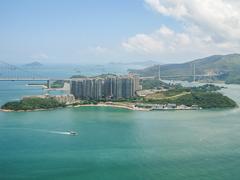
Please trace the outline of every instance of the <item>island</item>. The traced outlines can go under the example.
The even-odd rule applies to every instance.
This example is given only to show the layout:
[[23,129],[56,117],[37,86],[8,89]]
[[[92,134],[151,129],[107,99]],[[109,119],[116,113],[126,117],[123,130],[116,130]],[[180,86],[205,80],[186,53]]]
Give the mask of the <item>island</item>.
[[24,111],[41,110],[50,109],[62,107],[66,107],[66,104],[64,103],[62,103],[53,98],[44,98],[36,97],[33,97],[29,98],[24,98],[19,101],[17,101],[9,102],[5,104],[1,107],[3,110],[12,111]]
[[125,99],[121,99],[108,101],[104,99],[98,101],[94,100],[82,101],[75,103],[75,105],[83,106],[92,105],[90,106],[96,105],[107,106],[120,107],[124,107],[128,109],[137,110],[146,110],[150,111],[155,110],[195,110],[206,109],[229,108],[234,108],[238,106],[235,101],[226,96],[219,92],[223,87],[216,86],[211,84],[207,84],[202,86],[196,87],[182,87],[181,85],[177,85],[168,87],[170,89],[156,89],[144,90],[137,92],[138,96],[134,98]]
[[41,62],[35,61],[30,63],[29,63],[22,66],[29,68],[38,68],[43,67],[43,64],[39,63]]
[[81,100],[77,99],[72,95],[50,95],[30,96],[24,97],[19,101],[9,102],[3,105],[1,108],[4,111],[25,111],[42,110],[69,107],[96,106],[108,106],[133,110],[142,110],[146,111],[163,110],[198,110],[202,109],[225,108],[234,108],[238,106],[233,100],[218,91],[223,87],[216,86],[211,84],[207,84],[202,86],[196,87],[184,87],[180,85],[169,86],[165,85],[169,89],[158,89],[142,90],[137,92],[137,96],[133,98],[121,99],[108,99],[104,98],[97,100],[90,99],[88,100]]

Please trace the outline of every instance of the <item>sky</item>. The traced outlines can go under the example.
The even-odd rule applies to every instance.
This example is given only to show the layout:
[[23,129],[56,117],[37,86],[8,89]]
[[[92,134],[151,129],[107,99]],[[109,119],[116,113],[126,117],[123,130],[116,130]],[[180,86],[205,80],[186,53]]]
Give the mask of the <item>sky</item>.
[[100,64],[112,62],[130,62],[153,61],[160,63],[179,63],[216,54],[240,53],[240,2],[236,0],[123,0],[119,1],[113,0],[23,0],[0,0],[0,60],[12,63],[28,63],[34,61],[38,61],[44,63]]

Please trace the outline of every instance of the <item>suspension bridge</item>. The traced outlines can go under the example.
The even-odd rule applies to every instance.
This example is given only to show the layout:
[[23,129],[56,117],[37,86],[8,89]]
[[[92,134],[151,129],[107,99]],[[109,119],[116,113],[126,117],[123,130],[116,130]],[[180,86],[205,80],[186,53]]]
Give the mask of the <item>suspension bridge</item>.
[[[36,70],[38,69],[33,69],[25,68],[10,64],[6,62],[2,61],[0,61],[0,81],[47,81],[47,82],[49,86],[52,81],[62,80],[67,81],[71,81],[71,79],[55,78],[51,77],[47,77],[42,74],[44,73]],[[188,77],[192,78],[193,81],[195,81],[201,77],[217,77],[223,74],[212,73],[208,74],[196,74],[196,69],[195,64],[193,64],[192,68],[192,74],[186,75],[177,75],[165,76],[161,75],[161,66],[159,65],[158,75],[158,79],[160,80],[169,79],[175,79],[183,77]],[[153,77],[142,77],[142,79],[147,79],[156,78],[155,76]]]
[[45,77],[40,75],[39,73],[32,71],[27,70],[23,68],[13,65],[10,64],[6,62],[0,61],[0,81],[46,81],[50,79],[50,78]]
[[25,68],[10,64],[6,62],[2,61],[0,61],[0,81],[39,81],[43,82],[43,81],[47,82],[47,87],[50,88],[51,86],[51,82],[53,82],[59,80],[70,81],[70,79],[57,78],[44,76],[38,69],[35,69]]
[[157,76],[143,77],[140,79],[154,79],[158,78],[160,80],[164,80],[171,79],[171,80],[185,77],[189,77],[192,78],[192,79],[194,83],[197,79],[204,78],[211,78],[218,77],[224,74],[222,73],[216,73],[212,72],[204,74],[196,74],[196,66],[194,63],[192,66],[192,74],[180,75],[168,75],[170,76],[161,75],[161,65],[158,65],[158,72]]

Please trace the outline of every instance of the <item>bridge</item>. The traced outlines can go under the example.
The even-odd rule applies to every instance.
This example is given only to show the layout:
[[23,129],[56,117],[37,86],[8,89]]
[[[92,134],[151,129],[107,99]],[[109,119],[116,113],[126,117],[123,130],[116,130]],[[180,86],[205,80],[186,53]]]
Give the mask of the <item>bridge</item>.
[[[71,81],[71,79],[52,78],[43,76],[41,72],[41,74],[33,70],[30,71],[28,67],[27,69],[25,68],[19,67],[15,65],[12,65],[6,62],[0,61],[0,81],[46,81],[49,88],[52,81],[62,80],[67,81]],[[197,81],[195,80],[200,78],[198,77],[216,77],[221,75],[223,74],[210,73],[212,74],[196,74],[196,68],[194,63],[192,67],[193,68],[192,72],[194,73],[187,75],[180,75],[162,76],[161,73],[161,67],[159,64],[158,78],[159,80],[168,79],[175,79],[183,77],[188,77],[193,78],[193,81]],[[152,79],[157,77],[153,76],[151,77],[142,77],[142,79]]]
[[70,81],[72,80],[68,78],[69,79],[65,78],[49,78],[45,77],[47,78],[35,77],[28,77],[30,78],[26,77],[0,77],[0,81],[55,81],[59,80]]
[[158,78],[159,80],[170,79],[185,77],[189,77],[193,79],[193,83],[194,81],[195,83],[196,79],[208,77],[212,78],[214,77],[218,77],[224,74],[222,73],[214,73],[200,74],[196,74],[196,67],[194,63],[192,67],[193,68],[192,71],[193,73],[192,74],[184,75],[175,75],[165,76],[161,75],[161,65],[157,65],[159,66],[158,69],[158,74],[156,78],[156,76],[142,77],[140,78],[143,79],[154,79]]
[[70,79],[56,78],[43,76],[43,75],[35,71],[38,69],[34,69],[32,70],[29,68],[24,68],[13,65],[3,61],[0,61],[0,81],[42,81],[40,82],[45,81],[47,82],[47,87],[50,88],[51,86],[51,82],[59,80],[70,81]]
[[20,77],[0,77],[0,81],[47,81],[51,79],[49,78],[33,78],[35,77],[31,78],[29,78],[25,77],[27,78],[23,77],[24,78]]
[[0,80],[3,81],[38,81],[44,81],[49,80],[49,78],[41,76],[41,75],[33,71],[26,70],[25,68],[22,68],[15,65],[12,65],[6,62],[2,61],[0,61]]

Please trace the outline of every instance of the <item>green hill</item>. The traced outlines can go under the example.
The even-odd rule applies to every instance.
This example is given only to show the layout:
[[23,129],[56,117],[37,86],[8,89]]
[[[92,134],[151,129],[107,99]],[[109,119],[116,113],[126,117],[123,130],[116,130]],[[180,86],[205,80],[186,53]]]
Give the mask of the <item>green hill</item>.
[[26,98],[19,101],[8,102],[1,107],[1,109],[17,111],[23,110],[24,111],[30,110],[43,109],[49,109],[61,107],[65,107],[66,106],[64,103],[60,103],[56,100],[52,98],[38,98],[32,97],[34,98]]
[[[219,80],[224,81],[227,83],[233,83],[240,84],[240,54],[232,54],[228,55],[216,55],[180,64],[171,64],[161,65],[161,77],[164,79],[172,79],[173,76],[175,78],[173,79],[181,80],[185,80],[192,81],[193,79],[192,75],[194,74],[194,66],[195,64],[195,69],[196,75],[213,75],[213,76],[205,77],[196,77],[197,80]],[[129,72],[137,73],[138,74],[145,77],[148,76],[153,76],[157,77],[158,75],[159,69],[159,65],[155,65],[144,69],[136,70],[134,70],[130,69]],[[165,76],[172,76],[170,77],[163,77]],[[219,76],[214,76],[216,74]]]

